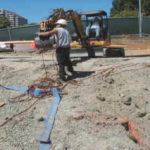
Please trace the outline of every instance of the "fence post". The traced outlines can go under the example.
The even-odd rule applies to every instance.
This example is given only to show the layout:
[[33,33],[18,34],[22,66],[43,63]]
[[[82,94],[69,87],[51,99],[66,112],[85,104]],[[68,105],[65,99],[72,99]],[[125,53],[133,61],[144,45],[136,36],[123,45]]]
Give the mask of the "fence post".
[[139,37],[142,37],[142,11],[141,4],[141,0],[139,0]]
[[7,30],[8,30],[9,40],[11,41],[12,40],[10,31],[10,27],[8,27]]

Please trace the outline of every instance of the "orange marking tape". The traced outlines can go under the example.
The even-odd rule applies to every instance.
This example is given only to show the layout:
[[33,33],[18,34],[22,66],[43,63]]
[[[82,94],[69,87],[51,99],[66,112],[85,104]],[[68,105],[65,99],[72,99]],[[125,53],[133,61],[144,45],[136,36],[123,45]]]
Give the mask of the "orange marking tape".
[[150,150],[150,146],[144,141],[138,128],[137,127],[129,118],[125,116],[126,117],[121,117],[120,120],[122,120],[128,123],[128,128],[130,133],[129,134],[130,138],[134,141],[140,146],[144,147],[149,150]]

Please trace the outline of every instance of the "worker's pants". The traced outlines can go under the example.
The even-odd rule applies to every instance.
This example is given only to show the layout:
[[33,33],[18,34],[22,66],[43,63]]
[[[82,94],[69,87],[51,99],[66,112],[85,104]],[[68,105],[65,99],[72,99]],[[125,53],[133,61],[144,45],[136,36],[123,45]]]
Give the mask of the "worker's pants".
[[65,73],[66,75],[65,71],[65,67],[66,65],[69,72],[73,72],[73,69],[72,64],[70,60],[69,53],[70,55],[70,47],[68,48],[57,48],[56,51],[56,57],[58,62],[59,70],[59,77],[62,79],[66,78],[65,77]]
[[100,28],[96,27],[98,28],[94,28],[86,27],[86,36],[89,37],[90,30],[93,30],[94,29],[96,33],[96,37],[99,37],[100,35]]

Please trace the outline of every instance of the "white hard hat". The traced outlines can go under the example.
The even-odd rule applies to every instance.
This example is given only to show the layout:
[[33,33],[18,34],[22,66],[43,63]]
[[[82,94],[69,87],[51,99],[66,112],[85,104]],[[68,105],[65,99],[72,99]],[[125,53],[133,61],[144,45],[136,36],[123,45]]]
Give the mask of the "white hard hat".
[[64,26],[68,25],[67,24],[67,21],[63,19],[59,19],[56,23],[56,24],[60,24]]

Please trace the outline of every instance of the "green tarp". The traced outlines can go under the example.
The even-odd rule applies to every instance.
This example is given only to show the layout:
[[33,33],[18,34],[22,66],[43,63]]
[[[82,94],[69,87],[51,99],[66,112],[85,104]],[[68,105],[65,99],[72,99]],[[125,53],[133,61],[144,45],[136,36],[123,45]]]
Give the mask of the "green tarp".
[[[115,35],[132,34],[138,34],[139,31],[138,18],[134,17],[130,17],[126,18],[109,18],[109,31],[111,35]],[[40,25],[34,25],[30,26],[22,27],[7,29],[1,29],[0,32],[0,41],[15,40],[32,40],[36,37],[36,33],[39,32]],[[143,17],[143,21],[142,30],[144,34],[150,34],[150,17]],[[68,26],[67,27],[71,34],[75,32],[75,29],[72,23],[73,22],[69,22]],[[85,29],[85,21],[83,21],[83,26]]]

